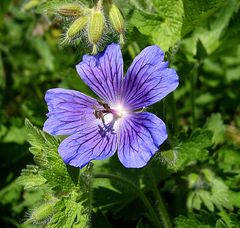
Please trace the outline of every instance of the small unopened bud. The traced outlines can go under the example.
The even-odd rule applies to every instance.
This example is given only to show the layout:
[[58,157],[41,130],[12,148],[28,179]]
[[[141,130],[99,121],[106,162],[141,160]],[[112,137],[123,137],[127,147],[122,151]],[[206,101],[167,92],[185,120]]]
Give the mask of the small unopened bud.
[[54,209],[54,206],[56,202],[48,202],[43,204],[37,208],[34,209],[32,213],[30,218],[26,221],[25,220],[25,224],[34,223],[40,223],[44,221],[49,218],[52,214]]
[[83,15],[84,9],[80,4],[68,3],[70,4],[65,4],[59,7],[57,11],[59,14],[66,17],[71,16],[78,16]]
[[104,27],[105,23],[105,19],[103,13],[99,10],[94,10],[92,13],[92,14],[89,21],[88,32],[88,38],[91,44],[93,44],[93,54],[96,54],[97,50],[97,44],[100,40],[103,34]]
[[113,27],[118,33],[123,34],[124,32],[124,20],[122,15],[120,11],[116,5],[115,4],[111,4],[109,8],[109,18],[111,23]]
[[68,39],[69,38],[73,38],[77,35],[84,29],[87,24],[88,20],[88,16],[83,16],[81,17],[80,17],[73,22],[68,29],[66,33]]

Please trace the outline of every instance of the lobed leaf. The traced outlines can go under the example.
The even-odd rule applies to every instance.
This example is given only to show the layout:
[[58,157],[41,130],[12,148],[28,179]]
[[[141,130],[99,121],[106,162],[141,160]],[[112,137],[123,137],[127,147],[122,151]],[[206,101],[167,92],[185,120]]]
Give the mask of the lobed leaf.
[[208,0],[201,1],[193,0],[195,1],[187,0],[152,0],[156,13],[141,11],[143,10],[134,11],[130,22],[144,35],[150,35],[152,39],[152,42],[158,45],[165,51],[166,51],[173,46],[185,36],[189,32],[195,28],[196,26],[201,24],[203,20],[207,18],[223,6],[225,1],[221,0],[207,1]]
[[[47,183],[53,188],[56,188],[60,190],[69,191],[70,188],[75,186],[68,171],[67,167],[62,160],[58,153],[58,149],[59,141],[54,137],[42,131],[35,127],[27,120],[25,122],[28,134],[28,140],[31,145],[30,152],[34,155],[34,159],[39,168],[38,174],[43,178],[40,180],[46,179]],[[31,179],[25,176],[22,180],[23,182]]]
[[84,206],[80,203],[78,203],[70,199],[63,199],[57,203],[54,208],[55,213],[52,218],[49,224],[48,225],[49,228],[56,228],[61,227],[65,228],[74,227],[89,227],[89,218],[88,211],[86,211]]
[[198,129],[193,132],[193,133],[189,138],[182,141],[179,145],[175,146],[173,150],[165,151],[161,152],[160,155],[163,159],[163,160],[167,162],[169,168],[174,170],[175,171],[182,170],[187,166],[193,164],[194,164],[198,161],[205,161],[208,157],[208,150],[205,150],[213,143],[211,142],[212,138],[212,132],[208,130],[204,129],[202,130]]
[[221,178],[215,176],[215,175],[211,170],[207,169],[203,169],[200,173],[204,175],[199,175],[199,177],[195,179],[195,183],[193,183],[193,179],[191,178],[193,174],[190,174],[188,177],[189,183],[192,185],[189,185],[191,189],[194,189],[189,193],[187,201],[187,205],[190,210],[195,209],[200,210],[202,205],[204,205],[208,210],[212,212],[217,208],[221,210],[224,208],[231,210],[232,210],[234,204],[232,200],[231,196],[235,195],[234,194],[223,181]]
[[194,227],[203,228],[212,228],[212,226],[207,223],[209,222],[199,219],[198,216],[192,213],[187,217],[182,215],[180,215],[174,220],[175,224],[174,228],[190,228]]
[[213,133],[212,142],[216,145],[220,143],[224,142],[225,138],[225,126],[224,124],[220,113],[215,113],[217,114],[212,114],[207,120],[206,124],[206,128],[212,131]]

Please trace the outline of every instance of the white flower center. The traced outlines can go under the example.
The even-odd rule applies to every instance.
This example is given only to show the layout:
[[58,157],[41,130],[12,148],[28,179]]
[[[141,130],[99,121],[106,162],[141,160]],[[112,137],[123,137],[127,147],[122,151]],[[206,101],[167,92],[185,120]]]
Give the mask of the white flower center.
[[119,120],[125,116],[129,112],[120,104],[119,104],[115,106],[109,106],[107,103],[99,102],[100,105],[102,105],[102,108],[101,108],[94,106],[93,107],[93,114],[95,117],[97,119],[103,123],[103,124],[107,124],[119,122],[118,120]]
[[121,105],[116,105],[118,106],[110,107],[110,111],[111,110],[109,113],[105,114],[103,118],[104,118],[104,122],[107,124],[114,120],[115,119],[123,118],[127,113],[127,110]]
[[120,118],[124,117],[127,113],[127,111],[123,106],[119,104],[120,105],[114,106],[116,107],[111,107],[112,111],[112,112],[116,117]]

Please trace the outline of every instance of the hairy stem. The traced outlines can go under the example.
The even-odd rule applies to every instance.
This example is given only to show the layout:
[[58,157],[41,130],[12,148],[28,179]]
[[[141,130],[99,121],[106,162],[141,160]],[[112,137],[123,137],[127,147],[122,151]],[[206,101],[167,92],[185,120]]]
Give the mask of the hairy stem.
[[123,177],[111,174],[100,173],[96,173],[92,176],[95,178],[106,178],[114,180],[119,181],[126,184],[134,190],[142,201],[148,210],[150,215],[151,221],[155,228],[156,227],[162,227],[162,226],[161,222],[160,222],[158,217],[149,201],[145,195],[137,186],[127,179],[126,179]]
[[157,201],[156,201],[158,208],[159,215],[161,219],[162,223],[162,227],[167,228],[172,228],[172,225],[169,217],[165,206],[161,195],[157,187],[156,181],[153,173],[150,166],[147,169],[148,173],[149,181],[151,184],[151,189],[153,193],[153,194]]
[[101,10],[103,2],[103,0],[98,0],[96,6],[97,9],[100,10]]

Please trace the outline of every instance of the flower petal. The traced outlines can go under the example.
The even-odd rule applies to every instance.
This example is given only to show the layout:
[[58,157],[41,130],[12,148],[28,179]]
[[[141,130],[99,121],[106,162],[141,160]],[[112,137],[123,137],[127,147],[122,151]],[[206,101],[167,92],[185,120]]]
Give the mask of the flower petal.
[[159,148],[160,145],[166,140],[167,136],[166,127],[163,121],[153,114],[146,112],[137,112],[139,113],[134,113],[128,116],[122,120],[120,127],[120,138],[118,148],[118,156],[120,160],[125,167],[134,168],[140,168],[146,165],[146,164]]
[[178,85],[178,77],[175,70],[168,68],[168,62],[163,62],[164,53],[162,51],[159,47],[154,45],[146,48],[135,58],[132,64],[128,70],[126,76],[124,80],[122,94],[122,99],[126,107],[127,105],[129,109],[134,110],[139,109],[152,104],[160,100],[175,89]]
[[47,120],[44,124],[43,130],[53,135],[69,135],[79,131],[80,127],[81,126],[89,123],[89,121],[93,121],[96,119],[93,113],[93,106],[99,106],[96,100],[77,91],[57,88],[55,89],[49,89],[45,95],[45,99],[47,103],[49,111]]
[[118,99],[120,95],[120,91],[123,75],[123,61],[121,52],[119,44],[111,44],[102,52],[94,56],[88,55],[84,55],[83,61],[79,63],[76,67],[79,74],[84,82],[102,99],[109,104],[115,104]]
[[87,164],[92,160],[98,160],[105,159],[111,156],[115,153],[117,146],[117,135],[114,129],[112,124],[106,125],[101,124],[99,120],[95,120],[94,122],[89,123],[89,125],[82,128],[79,132],[74,134],[66,139],[61,143],[59,147],[59,151],[60,155],[64,161],[66,163],[73,166],[81,168]]

